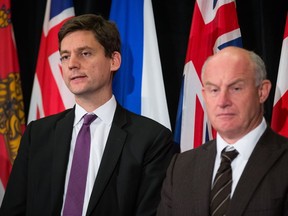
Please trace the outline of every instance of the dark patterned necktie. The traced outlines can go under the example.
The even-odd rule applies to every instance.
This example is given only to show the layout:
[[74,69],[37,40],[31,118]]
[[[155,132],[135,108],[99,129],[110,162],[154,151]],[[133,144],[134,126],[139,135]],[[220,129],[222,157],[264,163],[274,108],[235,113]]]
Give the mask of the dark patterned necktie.
[[224,149],[221,154],[221,163],[219,168],[216,174],[212,187],[210,199],[210,215],[213,216],[221,216],[225,215],[229,206],[231,193],[232,179],[232,174],[231,163],[235,158],[238,154],[237,150],[227,151]]
[[84,121],[82,126],[78,134],[76,141],[69,180],[63,212],[63,216],[81,216],[82,214],[84,199],[86,184],[88,168],[89,163],[90,147],[91,138],[90,133],[90,124],[95,120],[97,116],[93,114],[91,115],[84,115]]

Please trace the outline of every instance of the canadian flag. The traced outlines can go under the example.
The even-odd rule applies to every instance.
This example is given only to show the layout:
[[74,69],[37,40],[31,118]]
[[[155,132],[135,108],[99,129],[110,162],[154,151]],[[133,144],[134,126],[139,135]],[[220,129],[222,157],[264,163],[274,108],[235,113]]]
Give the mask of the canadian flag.
[[278,74],[275,92],[274,103],[272,115],[271,127],[277,132],[282,135],[288,137],[288,77],[287,79],[288,73],[288,14],[287,12],[286,23],[286,24],[282,46],[280,61],[279,65]]

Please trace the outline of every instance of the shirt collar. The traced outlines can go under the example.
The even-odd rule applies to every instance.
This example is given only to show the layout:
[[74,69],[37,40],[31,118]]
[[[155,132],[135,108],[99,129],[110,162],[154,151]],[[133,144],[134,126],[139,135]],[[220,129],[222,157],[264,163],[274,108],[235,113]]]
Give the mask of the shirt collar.
[[[262,122],[258,125],[258,126],[243,137],[233,144],[233,146],[239,153],[244,159],[248,160],[253,150],[261,136],[263,134],[267,127],[267,124],[263,116]],[[216,136],[217,144],[217,157],[220,156],[222,150],[232,144],[228,144],[217,132],[217,138]]]
[[[98,118],[106,124],[111,124],[113,119],[117,104],[114,95],[112,95],[111,99],[106,102],[106,103],[99,107],[91,113],[93,113],[98,116],[96,117]],[[76,102],[75,109],[75,117],[73,126],[77,125],[82,119],[82,118],[86,113],[87,115],[87,111],[78,104]]]

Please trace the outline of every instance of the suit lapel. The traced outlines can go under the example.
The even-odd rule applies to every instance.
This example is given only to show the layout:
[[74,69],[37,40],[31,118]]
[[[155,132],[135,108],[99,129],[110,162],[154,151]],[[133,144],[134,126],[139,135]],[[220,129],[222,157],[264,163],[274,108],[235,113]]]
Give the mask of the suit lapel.
[[230,210],[227,215],[239,216],[242,215],[255,191],[257,187],[260,183],[265,175],[270,169],[276,161],[283,153],[283,149],[278,148],[275,142],[275,136],[269,127],[258,142],[248,161],[239,181],[237,185],[233,196],[231,202]]
[[71,139],[72,134],[74,117],[75,117],[73,108],[65,117],[59,120],[56,124],[54,136],[52,163],[51,186],[51,191],[52,205],[51,207],[52,211],[52,215],[60,215],[61,209],[62,208],[64,188],[66,172],[68,162]]
[[112,124],[104,152],[99,169],[93,188],[86,215],[90,215],[97,204],[101,196],[102,195],[110,177],[114,171],[122,151],[126,138],[127,134],[122,128],[126,121],[126,116],[127,112],[122,108],[118,105],[116,109],[115,115]]
[[180,215],[185,213],[185,215],[194,215],[209,216],[209,197],[211,188],[212,176],[216,152],[216,146],[215,141],[211,141],[208,143],[204,144],[200,147],[191,151],[186,153],[182,153],[177,160],[173,174],[176,178],[171,181],[178,187],[175,191],[175,202],[180,202],[179,206],[181,206],[178,213]]

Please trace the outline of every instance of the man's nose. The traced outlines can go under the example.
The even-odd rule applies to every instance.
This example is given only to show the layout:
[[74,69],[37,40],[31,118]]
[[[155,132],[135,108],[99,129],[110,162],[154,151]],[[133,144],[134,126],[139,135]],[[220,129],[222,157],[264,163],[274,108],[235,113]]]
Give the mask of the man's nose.
[[69,59],[68,65],[69,69],[78,68],[79,68],[80,64],[80,62],[77,55],[73,54],[72,53]]
[[221,106],[219,107],[224,108],[231,105],[231,100],[229,92],[227,90],[224,90],[220,91],[220,92],[218,100],[218,106]]

